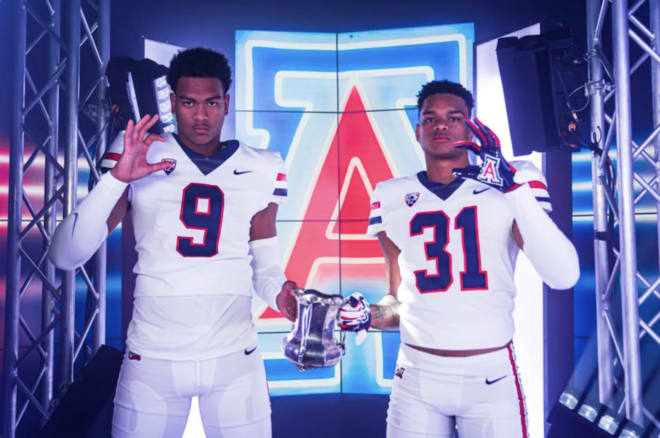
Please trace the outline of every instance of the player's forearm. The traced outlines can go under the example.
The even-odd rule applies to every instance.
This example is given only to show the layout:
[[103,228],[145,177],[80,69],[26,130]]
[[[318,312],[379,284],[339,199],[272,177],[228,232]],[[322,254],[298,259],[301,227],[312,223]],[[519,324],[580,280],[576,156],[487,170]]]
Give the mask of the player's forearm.
[[572,243],[555,224],[538,203],[528,186],[524,185],[506,194],[506,197],[513,209],[516,222],[523,239],[523,250],[528,258],[542,278],[544,282],[554,289],[568,289],[574,286],[579,277],[579,265],[577,253]]
[[97,185],[76,208],[73,213],[65,218],[56,229],[49,249],[48,256],[55,266],[63,270],[71,270],[85,263],[96,251],[108,235],[107,219],[128,185],[116,179],[107,172],[101,179]]
[[277,297],[281,290],[283,285],[287,280],[279,262],[279,252],[277,246],[277,236],[264,239],[253,240],[249,243],[252,256],[251,264],[253,271],[253,283],[256,294],[270,306],[274,309],[278,309]]
[[398,300],[392,295],[388,295],[377,304],[370,305],[371,313],[371,326],[383,330],[399,330],[399,316],[398,312],[399,304]]

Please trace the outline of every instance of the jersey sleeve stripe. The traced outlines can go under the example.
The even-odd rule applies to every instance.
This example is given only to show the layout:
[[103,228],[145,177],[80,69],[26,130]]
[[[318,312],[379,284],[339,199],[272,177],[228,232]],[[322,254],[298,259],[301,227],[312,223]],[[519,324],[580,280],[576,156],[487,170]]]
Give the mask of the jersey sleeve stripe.
[[273,191],[273,195],[276,196],[287,196],[288,194],[288,190],[285,188],[277,188]]
[[117,161],[120,159],[121,155],[122,154],[111,152],[106,152],[103,157],[102,159],[105,160],[110,160]]
[[371,210],[374,210],[380,208],[380,202],[378,201],[376,201],[371,203]]
[[552,209],[551,198],[547,197],[541,197],[537,196],[536,199],[540,206],[548,213],[552,211]]
[[548,189],[546,185],[542,181],[534,180],[528,182],[530,188],[535,189],[542,189],[546,190]]
[[118,161],[114,160],[102,159],[100,164],[100,168],[103,173],[113,168],[114,168]]
[[282,173],[278,173],[276,179],[278,181],[286,181],[286,174]]
[[369,225],[377,224],[381,224],[382,222],[382,218],[379,216],[374,216],[376,217],[371,217],[369,220]]
[[531,191],[535,197],[537,201],[541,204],[546,211],[552,211],[551,202],[551,198],[547,190],[542,188],[532,188]]

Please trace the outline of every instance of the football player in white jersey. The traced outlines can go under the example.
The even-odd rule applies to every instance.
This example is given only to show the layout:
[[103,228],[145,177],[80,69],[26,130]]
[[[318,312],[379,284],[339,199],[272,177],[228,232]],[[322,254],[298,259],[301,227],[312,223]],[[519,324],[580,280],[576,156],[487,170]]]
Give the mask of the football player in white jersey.
[[[470,122],[473,103],[472,94],[459,84],[446,81],[433,81],[423,86],[418,96],[419,123],[416,127],[416,136],[424,151],[426,170],[412,176],[388,180],[377,184],[373,194],[368,233],[377,237],[384,254],[389,291],[380,303],[371,306],[371,326],[382,329],[400,329],[401,343],[387,417],[388,438],[453,437],[456,430],[461,438],[528,437],[524,397],[517,370],[512,342],[515,288],[513,274],[517,252],[522,249],[547,284],[556,289],[568,289],[577,282],[579,275],[577,254],[572,244],[556,226],[544,210],[551,208],[544,177],[530,162],[507,162],[502,156],[496,134],[479,122]],[[362,319],[355,299],[353,305],[345,304],[339,313],[344,327]],[[479,155],[481,165],[469,165],[468,149]],[[354,330],[364,329],[363,325],[355,324]],[[472,143],[473,134],[481,144]]]
[[162,136],[147,133],[158,117],[146,116],[136,123],[129,121],[125,135],[108,149],[101,166],[110,169],[72,214],[65,219],[55,233],[49,255],[57,266],[70,271],[86,261],[128,211],[133,219],[138,260],[133,271],[137,274],[133,313],[127,336],[127,351],[121,369],[115,399],[112,434],[115,438],[160,437],[180,437],[185,427],[192,397],[199,396],[200,413],[207,437],[271,437],[270,405],[264,366],[257,348],[257,334],[251,312],[252,291],[293,321],[296,312],[295,283],[287,281],[278,260],[275,223],[278,206],[286,197],[286,180],[283,161],[278,153],[251,148],[235,140],[220,142],[220,134],[229,106],[230,69],[226,57],[211,50],[198,48],[180,52],[171,61],[167,79],[172,89],[171,102],[179,134]]

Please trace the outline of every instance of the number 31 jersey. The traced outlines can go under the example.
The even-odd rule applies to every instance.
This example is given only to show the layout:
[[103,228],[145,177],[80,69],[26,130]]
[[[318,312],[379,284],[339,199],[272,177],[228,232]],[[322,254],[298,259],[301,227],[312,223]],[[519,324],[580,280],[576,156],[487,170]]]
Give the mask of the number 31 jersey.
[[[283,161],[277,152],[252,148],[234,140],[225,142],[215,155],[206,157],[181,145],[173,135],[166,135],[166,142],[154,142],[148,152],[147,161],[153,163],[165,159],[174,160],[169,168],[132,182],[130,186],[130,210],[134,228],[138,261],[134,268],[136,279],[135,296],[165,296],[230,294],[252,296],[252,273],[248,243],[252,217],[271,203],[281,203],[286,197],[286,180]],[[112,168],[120,156],[124,143],[113,144],[101,163],[103,168]]]
[[[457,179],[446,185],[429,181],[424,171],[414,176],[392,179],[379,183],[373,192],[368,233],[374,236],[383,230],[401,251],[398,261],[402,279],[398,291],[401,339],[404,343],[431,348],[456,350],[486,348],[504,345],[513,337],[513,314],[515,290],[513,274],[518,248],[512,235],[513,214],[502,192],[476,181]],[[530,184],[540,202],[544,199],[549,205],[545,183],[536,180]]]

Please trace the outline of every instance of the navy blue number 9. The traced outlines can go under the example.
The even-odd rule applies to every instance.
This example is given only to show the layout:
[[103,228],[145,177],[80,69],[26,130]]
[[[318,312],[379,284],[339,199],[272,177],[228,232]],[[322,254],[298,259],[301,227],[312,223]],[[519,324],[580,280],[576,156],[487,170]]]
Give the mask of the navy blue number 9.
[[[446,249],[449,242],[449,232],[450,218],[442,211],[417,213],[410,221],[410,235],[414,236],[422,234],[426,228],[431,228],[433,232],[433,240],[424,243],[424,249],[427,260],[433,260],[436,264],[436,274],[430,275],[426,269],[414,271],[417,288],[422,293],[443,292],[447,291],[453,282],[452,269],[452,255]],[[473,206],[464,208],[455,218],[454,228],[462,230],[462,238],[464,270],[460,274],[461,290],[485,290],[488,286],[487,272],[482,270],[481,263],[477,222],[477,208]]]
[[191,183],[183,190],[180,219],[186,228],[204,231],[202,243],[194,243],[192,237],[177,237],[177,250],[183,257],[210,257],[218,254],[218,244],[220,236],[224,203],[224,195],[218,186]]

